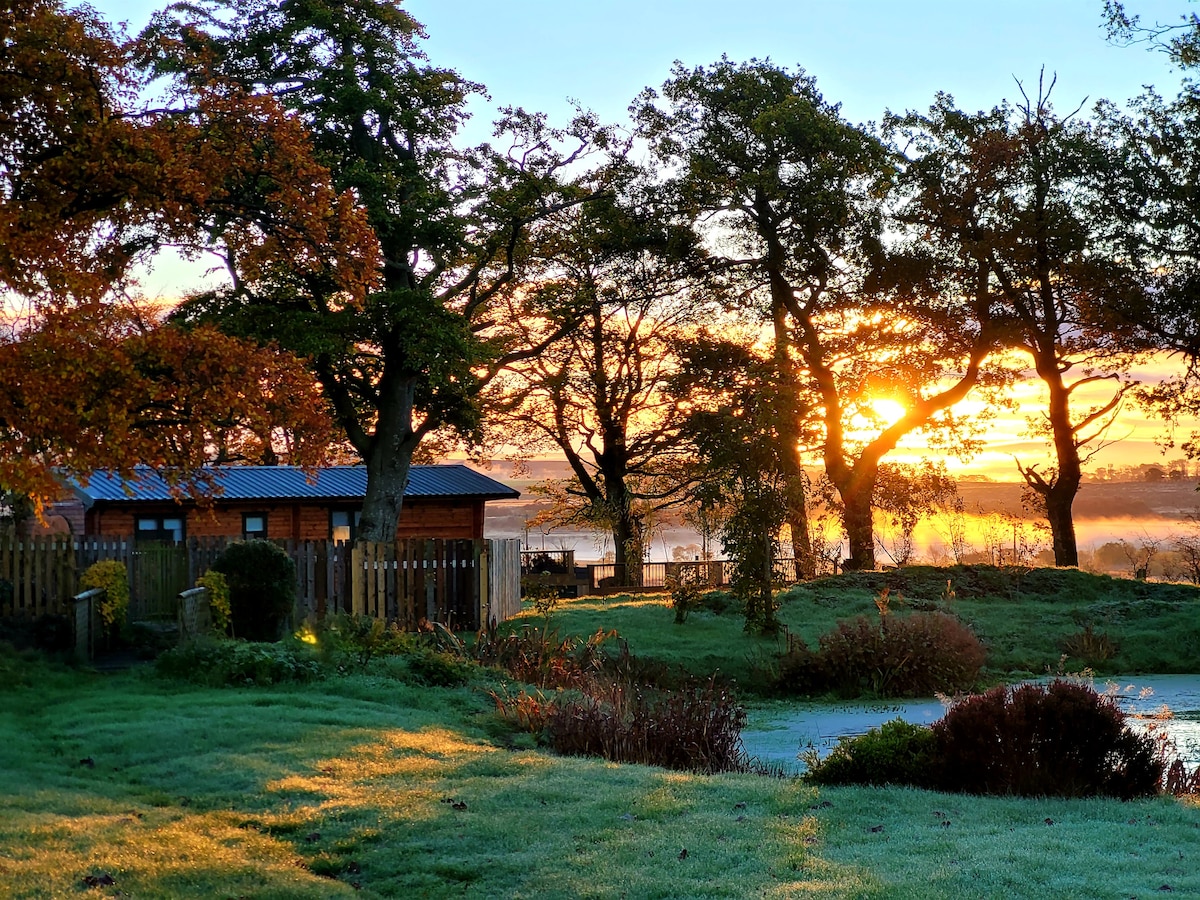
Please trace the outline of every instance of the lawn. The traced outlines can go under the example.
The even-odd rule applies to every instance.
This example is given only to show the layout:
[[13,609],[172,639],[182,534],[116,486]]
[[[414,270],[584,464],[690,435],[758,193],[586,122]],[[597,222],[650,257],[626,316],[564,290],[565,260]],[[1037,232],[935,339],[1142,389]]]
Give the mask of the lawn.
[[[779,617],[787,632],[813,645],[840,620],[878,614],[874,599],[888,586],[891,614],[904,615],[917,610],[939,610],[951,613],[972,627],[989,652],[985,676],[993,682],[1089,667],[1099,674],[1200,673],[1200,589],[1189,585],[1149,583],[1070,570],[916,566],[887,573],[854,573],[794,587],[780,595]],[[589,634],[600,628],[617,628],[635,655],[653,657],[702,677],[718,669],[752,691],[757,688],[763,664],[784,646],[785,636],[768,638],[746,634],[735,606],[716,614],[703,608],[691,613],[684,625],[675,625],[667,596],[614,595],[562,601],[552,615],[552,626],[564,634]],[[1091,655],[1070,654],[1071,640],[1090,626],[1094,635],[1109,639],[1107,644],[1094,640]],[[532,610],[524,611],[528,621],[539,621]]]
[[[201,688],[163,679],[144,669],[108,675],[56,667],[0,649],[0,676],[6,685],[0,712],[0,897],[268,898],[389,897],[1098,897],[1200,896],[1200,807],[1188,801],[1029,800],[948,795],[904,789],[813,788],[794,780],[748,775],[703,776],[549,754],[498,723],[489,691],[502,686],[498,674],[480,670],[465,687],[417,686],[388,658],[314,683],[273,687]],[[626,632],[635,651],[677,662],[753,671],[747,659],[775,645],[743,634],[735,614],[697,613],[677,627],[663,599],[624,599],[567,602],[553,616],[555,626],[592,631],[596,622]],[[784,605],[785,618],[796,630],[824,628],[811,614],[835,588],[825,583],[796,592]],[[869,588],[848,584],[845,591],[871,603]],[[1079,602],[1111,602],[1106,594]]]

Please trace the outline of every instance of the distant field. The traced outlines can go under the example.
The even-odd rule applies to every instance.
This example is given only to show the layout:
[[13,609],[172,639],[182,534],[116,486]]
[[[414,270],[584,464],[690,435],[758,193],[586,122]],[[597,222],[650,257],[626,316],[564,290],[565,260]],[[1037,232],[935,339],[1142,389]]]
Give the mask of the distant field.
[[[1200,509],[1200,496],[1194,482],[1165,481],[1153,483],[1139,482],[1085,482],[1075,504],[1077,536],[1081,549],[1087,552],[1122,539],[1135,546],[1147,541],[1159,541],[1165,551],[1173,537],[1197,527],[1184,518]],[[523,492],[522,499],[488,503],[484,530],[491,537],[517,537],[534,549],[574,549],[578,561],[599,560],[608,547],[606,535],[555,528],[546,533],[536,527],[526,530],[526,524],[546,505],[528,493],[530,486],[542,477],[565,477],[557,464],[540,463],[536,473],[517,479],[508,478],[512,467],[497,464],[488,473]],[[988,534],[999,528],[995,515],[1027,516],[1021,505],[1021,483],[963,481],[957,486],[968,511],[968,539],[976,550],[984,549]],[[667,519],[656,533],[650,547],[651,561],[671,560],[675,552],[701,546],[701,538],[692,528]],[[919,524],[916,536],[919,560],[939,563],[949,557],[946,522],[935,517]],[[1132,574],[1133,566],[1118,553],[1095,563],[1096,571]],[[880,552],[880,562],[888,564],[885,539],[885,550]],[[1030,537],[1037,538],[1032,524],[1028,530]],[[713,552],[721,553],[719,542]]]

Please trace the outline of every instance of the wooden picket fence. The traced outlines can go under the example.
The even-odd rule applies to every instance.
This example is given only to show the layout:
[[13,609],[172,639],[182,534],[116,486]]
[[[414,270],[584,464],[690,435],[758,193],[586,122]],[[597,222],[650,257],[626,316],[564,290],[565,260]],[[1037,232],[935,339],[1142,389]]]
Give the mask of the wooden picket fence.
[[[464,540],[414,539],[384,543],[278,542],[296,564],[297,586],[293,622],[314,621],[339,613],[369,615],[414,630],[423,619],[458,629],[476,629],[489,619],[504,620],[520,610],[520,552],[517,540]],[[191,539],[178,545],[140,545],[125,538],[22,537],[0,534],[0,616],[75,615],[72,600],[79,591],[79,575],[96,560],[115,559],[125,563],[130,576],[130,620],[176,620],[180,593],[191,588],[234,538]]]

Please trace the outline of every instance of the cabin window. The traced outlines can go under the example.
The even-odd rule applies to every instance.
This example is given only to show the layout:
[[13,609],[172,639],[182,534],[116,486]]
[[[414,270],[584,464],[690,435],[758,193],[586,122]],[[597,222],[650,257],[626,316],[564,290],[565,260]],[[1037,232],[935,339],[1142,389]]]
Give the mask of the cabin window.
[[331,533],[331,539],[336,542],[357,540],[358,527],[361,517],[361,510],[333,510],[330,515]]
[[245,540],[256,539],[266,540],[268,536],[267,522],[268,518],[266,512],[251,512],[242,514],[243,524],[242,535]]
[[139,516],[136,521],[136,539],[144,541],[183,542],[185,535],[184,518],[177,516]]

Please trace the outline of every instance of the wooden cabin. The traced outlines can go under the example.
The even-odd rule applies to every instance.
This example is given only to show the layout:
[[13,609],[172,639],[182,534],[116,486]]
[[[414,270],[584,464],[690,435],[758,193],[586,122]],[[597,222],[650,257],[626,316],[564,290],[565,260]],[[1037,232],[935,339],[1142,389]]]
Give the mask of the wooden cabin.
[[[131,536],[139,540],[180,541],[193,537],[221,536],[281,540],[354,540],[366,486],[366,469],[362,466],[330,466],[311,472],[288,466],[233,466],[210,469],[211,495],[200,501],[179,493],[149,467],[127,479],[99,472],[83,483],[76,481],[69,485],[75,497],[52,505],[46,512],[64,518],[72,533],[82,535]],[[519,498],[519,492],[462,464],[412,466],[396,538],[483,539],[485,503],[490,500]]]

